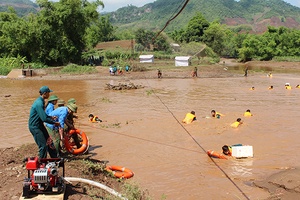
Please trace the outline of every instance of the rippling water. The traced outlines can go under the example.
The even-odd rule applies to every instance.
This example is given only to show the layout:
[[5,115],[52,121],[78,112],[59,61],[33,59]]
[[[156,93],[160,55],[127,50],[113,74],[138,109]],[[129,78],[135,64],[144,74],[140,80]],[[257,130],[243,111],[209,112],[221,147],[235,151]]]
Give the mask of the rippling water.
[[[264,199],[269,196],[265,191],[251,186],[251,181],[262,179],[269,175],[287,167],[298,167],[300,162],[296,153],[300,148],[299,139],[299,125],[300,89],[294,89],[295,85],[300,84],[299,75],[273,74],[272,78],[261,76],[226,78],[164,79],[132,80],[136,84],[142,84],[145,88],[136,90],[122,91],[113,91],[105,90],[105,86],[110,80],[21,80],[0,79],[0,86],[1,118],[0,122],[2,138],[0,147],[10,147],[34,142],[32,137],[27,127],[28,118],[31,105],[38,96],[38,90],[43,85],[48,85],[60,98],[67,100],[72,97],[76,98],[79,107],[78,112],[79,118],[76,122],[76,126],[87,133],[91,142],[91,152],[96,159],[107,160],[113,165],[120,165],[132,169],[135,173],[133,180],[141,184],[142,188],[147,188],[155,200],[165,196],[169,199],[243,199],[247,197],[251,199]],[[222,145],[238,143],[253,145],[254,157],[249,159],[211,160],[203,151],[210,149],[221,151]],[[196,111],[197,120],[188,126],[180,123],[186,113],[192,110]],[[87,117],[90,112],[107,121],[100,124],[90,124]],[[212,109],[226,115],[220,119],[208,118]],[[231,128],[230,124],[240,117],[245,123],[236,129]],[[249,108],[254,116],[250,118],[245,118],[241,115]],[[287,81],[293,86],[293,90],[285,90],[284,85]],[[266,89],[271,85],[275,86],[273,90]],[[254,85],[255,90],[249,90]],[[232,179],[232,183],[226,176]],[[119,83],[115,78],[114,82]]]

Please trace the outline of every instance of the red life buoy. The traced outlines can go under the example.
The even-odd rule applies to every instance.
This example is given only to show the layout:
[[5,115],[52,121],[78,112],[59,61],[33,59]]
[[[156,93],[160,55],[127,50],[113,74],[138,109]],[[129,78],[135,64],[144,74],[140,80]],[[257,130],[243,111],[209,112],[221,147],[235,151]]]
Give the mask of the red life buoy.
[[[89,145],[89,141],[85,133],[82,131],[78,129],[72,129],[74,130],[70,130],[68,134],[64,136],[65,142],[65,146],[68,152],[72,153],[72,154],[76,155],[85,153],[88,149]],[[82,141],[80,142],[81,146],[80,148],[77,148],[75,144],[75,146],[71,144],[69,140],[70,138],[73,134],[76,134],[80,136]]]
[[114,176],[118,178],[131,178],[134,174],[131,170],[124,167],[118,166],[108,166],[107,165],[106,170],[109,172],[113,173]]
[[211,150],[208,150],[207,152],[208,156],[215,158],[226,159],[227,159],[225,155],[221,154],[218,153]]

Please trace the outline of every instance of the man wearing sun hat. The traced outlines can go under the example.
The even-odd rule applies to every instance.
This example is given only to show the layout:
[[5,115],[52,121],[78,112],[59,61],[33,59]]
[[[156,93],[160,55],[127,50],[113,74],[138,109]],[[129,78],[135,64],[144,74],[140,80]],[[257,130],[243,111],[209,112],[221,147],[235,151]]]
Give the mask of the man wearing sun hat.
[[51,158],[55,158],[57,157],[56,150],[50,147],[53,144],[51,139],[44,125],[44,123],[54,124],[56,126],[60,126],[59,122],[54,121],[55,117],[51,117],[46,114],[44,109],[45,103],[45,99],[49,99],[50,92],[52,92],[52,90],[50,90],[48,86],[42,86],[39,91],[40,95],[33,103],[31,108],[28,122],[28,126],[31,133],[39,149],[39,157],[42,158],[46,158],[47,156],[47,152],[49,153]]
[[75,98],[71,98],[68,100],[68,104],[76,104],[76,102]]
[[61,99],[60,98],[57,102],[57,106],[60,107],[64,106],[65,105],[65,101]]
[[48,100],[48,103],[47,103],[45,111],[48,116],[55,108],[54,108],[57,103],[57,102],[59,98],[55,95],[51,95]]
[[48,132],[52,139],[56,150],[57,151],[57,155],[58,157],[61,156],[60,141],[64,141],[63,132],[65,128],[65,124],[67,124],[68,125],[66,121],[68,115],[74,113],[72,112],[77,112],[77,106],[74,104],[71,105],[65,106],[61,106],[57,108],[48,115],[55,117],[56,117],[56,121],[60,123],[61,124],[57,127],[52,124],[48,123],[46,123],[46,127]]

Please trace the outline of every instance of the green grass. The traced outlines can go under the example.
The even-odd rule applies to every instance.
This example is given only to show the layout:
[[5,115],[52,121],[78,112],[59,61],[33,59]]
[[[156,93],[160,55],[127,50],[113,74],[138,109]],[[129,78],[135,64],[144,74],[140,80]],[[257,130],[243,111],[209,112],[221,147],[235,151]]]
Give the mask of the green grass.
[[74,64],[70,64],[64,67],[60,71],[60,73],[64,73],[79,74],[88,74],[95,73],[98,71],[94,68],[96,67],[86,66],[82,66]]

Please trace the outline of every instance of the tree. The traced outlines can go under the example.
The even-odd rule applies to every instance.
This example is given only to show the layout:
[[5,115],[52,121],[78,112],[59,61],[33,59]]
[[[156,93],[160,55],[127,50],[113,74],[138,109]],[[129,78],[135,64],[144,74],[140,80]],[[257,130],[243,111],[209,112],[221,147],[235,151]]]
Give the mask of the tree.
[[135,33],[135,37],[136,43],[137,43],[143,46],[144,48],[145,49],[150,50],[151,48],[151,44],[153,44],[152,39],[153,39],[155,35],[154,32],[148,31],[144,29],[140,29],[142,28],[138,29]]
[[163,51],[167,52],[171,50],[171,48],[167,41],[166,37],[167,37],[166,35],[162,34],[160,34],[153,42],[154,47],[154,51]]
[[101,16],[98,20],[91,24],[91,26],[87,28],[87,30],[85,34],[85,40],[88,47],[91,48],[95,47],[99,42],[103,42],[112,41],[117,37],[114,35],[115,29],[112,25],[109,20],[109,16]]
[[208,28],[204,30],[203,38],[202,41],[208,46],[216,53],[219,55],[222,55],[225,48],[226,38],[227,40],[227,33],[229,36],[230,32],[224,25],[222,25],[218,22],[212,22]]
[[201,13],[197,13],[197,15],[190,20],[184,34],[184,40],[185,42],[189,42],[193,41],[198,42],[202,41],[202,38],[204,34],[204,30],[206,30],[209,26],[210,25],[209,22],[205,19]]
[[34,48],[31,52],[32,59],[51,65],[56,65],[65,64],[69,62],[79,63],[81,59],[81,55],[86,46],[84,38],[87,30],[91,23],[98,19],[99,15],[97,11],[97,6],[103,6],[102,2],[98,0],[91,3],[86,0],[61,0],[58,2],[50,2],[47,0],[37,0],[37,2],[41,8],[41,10],[33,21],[35,30],[36,38]]

